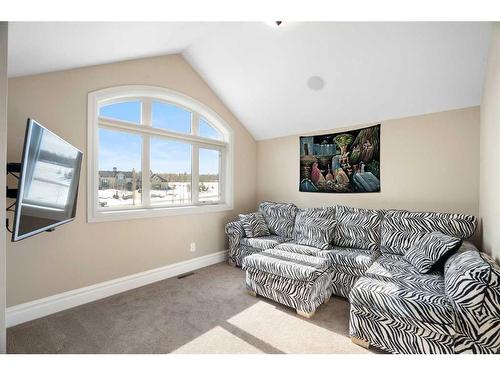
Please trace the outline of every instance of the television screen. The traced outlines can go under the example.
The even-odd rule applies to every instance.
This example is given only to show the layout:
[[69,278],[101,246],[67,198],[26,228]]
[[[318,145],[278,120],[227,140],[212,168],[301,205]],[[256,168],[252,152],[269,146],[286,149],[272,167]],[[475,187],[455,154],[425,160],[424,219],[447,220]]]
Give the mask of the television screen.
[[25,137],[17,197],[15,219],[12,241],[17,241],[66,223],[74,219],[76,212],[79,179],[83,153],[32,119],[28,119]]

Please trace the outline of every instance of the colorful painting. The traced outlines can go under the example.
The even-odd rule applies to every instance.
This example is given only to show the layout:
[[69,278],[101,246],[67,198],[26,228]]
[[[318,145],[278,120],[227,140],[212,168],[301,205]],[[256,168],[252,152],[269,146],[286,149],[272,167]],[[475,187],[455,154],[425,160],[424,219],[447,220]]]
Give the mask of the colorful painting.
[[380,124],[374,126],[340,133],[304,137],[300,137],[300,179],[299,190],[303,192],[350,193],[380,192]]

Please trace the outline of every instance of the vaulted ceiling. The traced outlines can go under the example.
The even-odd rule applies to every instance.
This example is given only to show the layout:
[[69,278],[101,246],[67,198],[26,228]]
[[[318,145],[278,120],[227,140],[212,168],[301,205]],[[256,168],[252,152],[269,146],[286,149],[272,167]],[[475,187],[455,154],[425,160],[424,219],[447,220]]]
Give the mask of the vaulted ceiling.
[[263,22],[241,23],[22,23],[9,23],[9,76],[14,77],[171,53],[182,53],[257,140],[306,132],[466,107],[480,105],[491,27],[489,23],[285,23],[277,28]]

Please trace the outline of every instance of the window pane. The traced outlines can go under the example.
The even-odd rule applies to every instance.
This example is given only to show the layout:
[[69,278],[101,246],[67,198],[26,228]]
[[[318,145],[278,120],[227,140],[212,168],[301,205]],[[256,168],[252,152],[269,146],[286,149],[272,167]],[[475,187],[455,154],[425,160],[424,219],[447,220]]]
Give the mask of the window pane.
[[199,124],[199,135],[202,137],[218,140],[222,140],[222,134],[212,126],[204,119],[200,117]]
[[220,170],[219,172],[221,152],[220,151],[200,148],[199,153],[199,201],[203,202],[220,201]]
[[141,163],[142,137],[138,135],[104,129],[99,129],[99,181],[98,192],[99,208],[110,207],[141,205]]
[[182,205],[191,203],[191,145],[177,141],[173,141],[156,138],[151,138],[151,159],[150,163],[151,169],[151,191],[150,195],[152,204]]
[[191,112],[173,105],[157,102],[152,102],[152,125],[155,127],[177,132],[191,134]]
[[107,117],[110,118],[129,122],[139,124],[141,123],[141,101],[130,101],[128,102],[119,103],[107,105],[100,108],[99,116]]

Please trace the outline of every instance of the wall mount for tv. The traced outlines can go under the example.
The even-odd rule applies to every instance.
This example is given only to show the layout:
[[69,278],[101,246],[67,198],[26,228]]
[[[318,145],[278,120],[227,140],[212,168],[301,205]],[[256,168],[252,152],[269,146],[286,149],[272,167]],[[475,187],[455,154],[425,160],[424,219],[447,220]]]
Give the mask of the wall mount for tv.
[[[14,212],[16,211],[12,208],[16,206],[18,193],[18,188],[10,188],[6,185],[6,198],[16,200],[6,208],[6,212]],[[6,169],[6,173],[11,175],[19,181],[21,170],[21,163],[7,163]],[[9,220],[10,219],[6,218],[6,228],[8,232],[12,233],[12,231],[9,227]]]
[[[7,167],[6,170],[7,174],[14,176],[18,181],[20,177],[19,175],[21,172],[21,163],[7,163]],[[6,190],[6,197],[9,198],[13,199],[17,199],[18,188],[11,189],[7,185]]]

